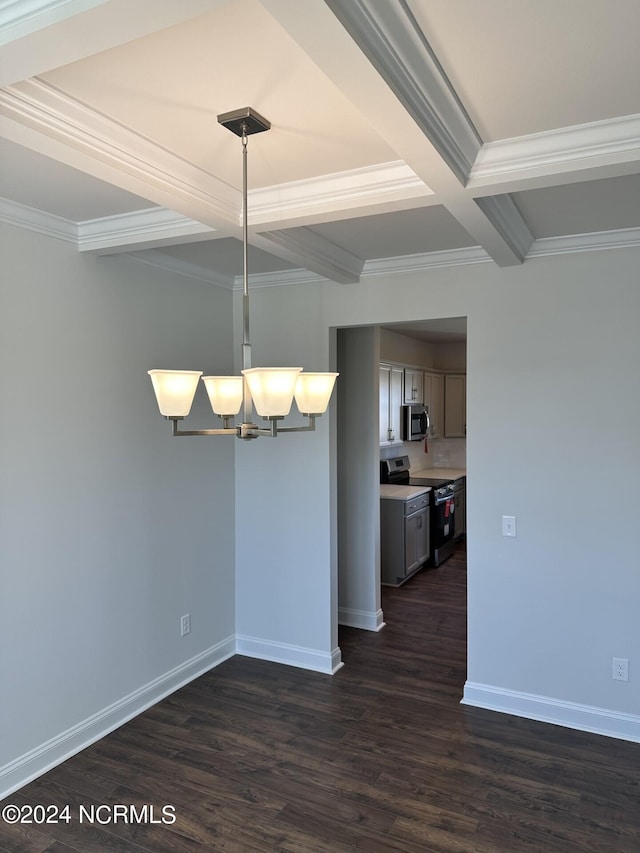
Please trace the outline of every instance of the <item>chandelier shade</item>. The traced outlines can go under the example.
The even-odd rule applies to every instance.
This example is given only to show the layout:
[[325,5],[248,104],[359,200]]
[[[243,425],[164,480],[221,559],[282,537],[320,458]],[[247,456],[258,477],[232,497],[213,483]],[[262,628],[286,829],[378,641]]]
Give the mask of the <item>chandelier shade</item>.
[[248,385],[256,412],[262,417],[269,418],[280,418],[288,415],[293,401],[296,383],[303,368],[251,368],[242,371]]
[[326,412],[335,383],[338,374],[325,372],[321,373],[303,373],[298,376],[294,393],[296,404],[300,412],[304,414],[315,414],[320,415]]
[[203,376],[202,378],[214,413],[223,416],[233,416],[238,414],[242,406],[244,385],[242,376]]
[[147,371],[151,378],[160,413],[166,417],[172,417],[185,418],[190,412],[191,408],[202,371],[159,370],[155,369]]

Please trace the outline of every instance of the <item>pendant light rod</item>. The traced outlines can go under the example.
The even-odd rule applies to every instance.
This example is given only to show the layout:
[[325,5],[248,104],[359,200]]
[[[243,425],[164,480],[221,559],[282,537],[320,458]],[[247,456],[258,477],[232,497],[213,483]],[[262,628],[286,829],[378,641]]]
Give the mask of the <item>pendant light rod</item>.
[[[248,258],[248,162],[247,139],[247,124],[243,121],[242,126],[243,172],[242,225],[243,245],[243,288],[242,305],[243,327],[242,360],[242,370],[251,369],[250,318],[249,305]],[[245,378],[244,388],[243,423],[248,424],[252,423],[253,409],[251,396],[248,392]]]

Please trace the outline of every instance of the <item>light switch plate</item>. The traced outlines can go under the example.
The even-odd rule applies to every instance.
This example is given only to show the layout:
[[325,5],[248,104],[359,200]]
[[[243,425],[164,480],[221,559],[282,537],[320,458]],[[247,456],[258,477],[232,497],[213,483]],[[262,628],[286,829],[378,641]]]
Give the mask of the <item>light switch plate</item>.
[[502,518],[502,535],[505,537],[516,537],[516,517],[503,515]]

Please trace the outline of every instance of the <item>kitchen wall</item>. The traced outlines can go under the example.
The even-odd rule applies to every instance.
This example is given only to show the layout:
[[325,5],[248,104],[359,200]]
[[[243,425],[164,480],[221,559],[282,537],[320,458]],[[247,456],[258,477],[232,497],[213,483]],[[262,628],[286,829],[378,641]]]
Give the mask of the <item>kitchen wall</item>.
[[[467,351],[466,342],[431,342],[423,341],[397,331],[380,328],[380,361],[452,372],[467,372]],[[416,472],[426,468],[449,467],[462,469],[466,467],[466,438],[435,438],[427,441],[425,450],[425,442],[405,442],[389,447],[380,447],[380,459],[403,455],[409,455],[411,469]]]
[[[612,657],[629,657],[631,669],[640,658],[635,601],[640,600],[640,581],[634,537],[613,534],[598,496],[602,474],[624,488],[615,509],[615,530],[633,530],[640,503],[634,484],[640,471],[640,395],[638,388],[640,291],[636,285],[640,251],[631,248],[534,259],[511,269],[484,264],[365,279],[357,285],[324,284],[254,291],[265,351],[299,362],[308,352],[320,367],[330,367],[330,328],[443,317],[467,316],[468,514],[468,677],[464,700],[640,740],[640,678],[622,682],[611,680]],[[294,643],[311,648],[319,640],[318,613],[323,621],[337,583],[335,564],[328,562],[336,526],[331,494],[331,475],[336,457],[329,432],[319,432],[310,444],[288,445],[291,476],[284,478],[269,448],[259,447],[261,480],[277,482],[277,499],[288,520],[312,532],[312,547],[303,552],[274,532],[269,535],[268,550],[278,554],[279,574],[271,577],[270,602],[274,602],[273,621],[263,620],[263,644],[295,636]],[[248,518],[238,520],[238,541],[243,540],[243,594],[248,596],[253,578],[261,586],[263,543]],[[616,455],[594,468],[594,451],[601,443],[604,419],[608,433],[616,436]],[[501,515],[516,515],[518,535],[514,540],[501,537]],[[239,473],[238,489],[248,496],[251,492],[250,470]],[[372,532],[378,501],[372,493],[369,508]],[[319,649],[327,655],[337,643],[337,633]],[[288,581],[304,576],[295,589]],[[293,344],[284,343],[292,326]]]
[[[209,284],[183,279],[123,258],[80,255],[73,244],[0,223],[1,280],[0,285],[0,397],[3,402],[0,445],[0,796],[105,732],[192,676],[234,651],[234,438],[172,438],[170,427],[158,413],[147,370],[153,367],[195,368],[226,373],[232,368],[232,295]],[[212,420],[203,394],[195,408],[194,425]],[[180,639],[179,622],[182,614],[191,613],[191,634]]]

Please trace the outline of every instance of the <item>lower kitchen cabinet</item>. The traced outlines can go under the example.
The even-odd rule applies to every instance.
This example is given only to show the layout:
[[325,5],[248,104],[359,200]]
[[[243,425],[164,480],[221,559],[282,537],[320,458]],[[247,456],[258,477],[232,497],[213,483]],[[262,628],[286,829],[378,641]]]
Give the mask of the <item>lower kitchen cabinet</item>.
[[420,496],[405,500],[389,498],[381,498],[380,504],[381,516],[381,582],[386,585],[398,586],[406,580],[428,560],[430,555],[429,494],[425,493]]

